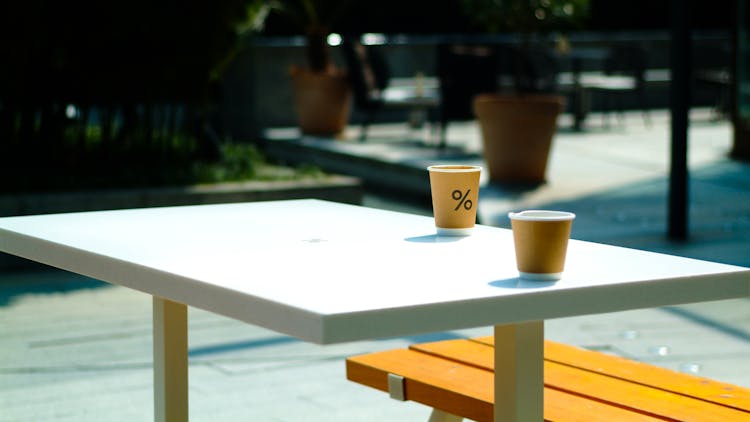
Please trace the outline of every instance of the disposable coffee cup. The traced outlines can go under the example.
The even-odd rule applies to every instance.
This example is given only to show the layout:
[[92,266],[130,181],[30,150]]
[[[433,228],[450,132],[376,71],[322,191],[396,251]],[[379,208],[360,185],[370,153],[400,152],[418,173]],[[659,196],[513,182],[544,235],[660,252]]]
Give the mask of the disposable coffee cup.
[[471,234],[476,222],[476,210],[478,203],[478,196],[481,167],[469,165],[436,165],[428,167],[430,181],[433,211],[437,235],[460,236],[466,236]]
[[509,213],[514,240],[517,266],[521,278],[529,280],[548,281],[559,280],[563,274],[568,242],[575,214],[563,211],[529,210],[516,213]]

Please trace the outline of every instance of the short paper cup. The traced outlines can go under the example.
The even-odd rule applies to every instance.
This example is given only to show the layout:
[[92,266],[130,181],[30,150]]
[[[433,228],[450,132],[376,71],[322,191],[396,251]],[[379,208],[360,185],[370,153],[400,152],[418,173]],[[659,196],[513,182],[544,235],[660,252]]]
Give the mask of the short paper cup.
[[437,165],[428,167],[431,190],[433,211],[438,235],[466,236],[471,234],[476,221],[476,208],[478,204],[478,196],[481,167],[469,165]]
[[567,247],[575,214],[563,211],[529,210],[516,213],[509,213],[514,239],[517,266],[520,277],[529,280],[550,281],[559,280],[562,276],[566,257]]

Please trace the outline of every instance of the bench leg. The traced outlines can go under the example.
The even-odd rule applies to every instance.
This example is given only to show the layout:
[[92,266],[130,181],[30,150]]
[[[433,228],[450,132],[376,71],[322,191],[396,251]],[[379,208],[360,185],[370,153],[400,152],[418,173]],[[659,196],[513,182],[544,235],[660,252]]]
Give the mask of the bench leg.
[[433,409],[428,422],[461,422],[464,418],[442,411],[437,409]]
[[494,422],[514,422],[543,421],[544,389],[543,365],[544,321],[533,321],[518,324],[498,325],[494,328],[495,355],[494,414]]
[[187,306],[154,296],[153,300],[154,396],[155,421],[159,422],[172,421],[188,421],[188,387],[187,342]]

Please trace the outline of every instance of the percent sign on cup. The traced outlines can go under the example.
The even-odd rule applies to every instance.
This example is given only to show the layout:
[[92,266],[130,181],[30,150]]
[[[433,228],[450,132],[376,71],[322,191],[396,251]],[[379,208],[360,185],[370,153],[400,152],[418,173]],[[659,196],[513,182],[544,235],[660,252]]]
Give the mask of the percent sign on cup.
[[458,211],[462,204],[465,210],[471,210],[473,203],[468,197],[471,190],[469,189],[464,193],[457,189],[452,192],[451,196],[453,200],[458,201],[457,205],[454,209],[454,211]]

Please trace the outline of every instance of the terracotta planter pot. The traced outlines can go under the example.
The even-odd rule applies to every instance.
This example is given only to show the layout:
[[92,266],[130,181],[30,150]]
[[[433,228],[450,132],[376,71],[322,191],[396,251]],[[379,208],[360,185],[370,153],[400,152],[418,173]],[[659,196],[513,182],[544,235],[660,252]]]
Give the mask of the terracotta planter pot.
[[490,181],[501,183],[543,183],[546,179],[546,172],[549,153],[557,125],[557,118],[564,108],[564,98],[556,95],[524,95],[480,94],[473,99],[474,112],[478,119],[483,140],[484,156],[489,172]]
[[294,102],[300,128],[303,134],[320,135],[337,135],[344,131],[349,120],[351,110],[352,96],[350,86],[345,73],[338,71],[331,71],[323,73],[315,73],[299,68],[292,68],[290,73],[293,86]]

